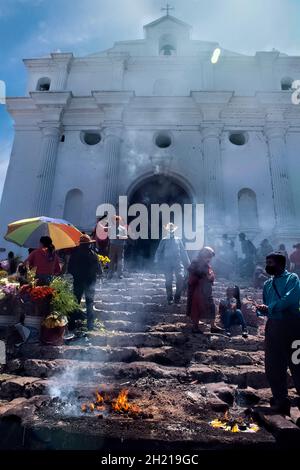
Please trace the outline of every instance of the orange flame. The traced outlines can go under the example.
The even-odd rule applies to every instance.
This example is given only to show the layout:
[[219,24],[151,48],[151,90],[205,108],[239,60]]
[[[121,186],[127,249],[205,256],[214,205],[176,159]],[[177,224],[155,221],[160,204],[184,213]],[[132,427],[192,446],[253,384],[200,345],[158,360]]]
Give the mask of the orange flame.
[[104,399],[102,395],[97,391],[96,392],[96,403],[99,404],[104,403]]
[[89,411],[93,413],[95,410],[98,411],[103,412],[107,409],[119,413],[136,414],[140,413],[140,409],[137,405],[129,403],[128,398],[128,390],[121,390],[117,398],[112,399],[107,393],[101,394],[101,392],[97,390],[95,393],[95,397],[94,401],[88,404],[85,403],[81,405],[81,411],[85,413]]
[[138,409],[140,408],[135,405],[128,402],[128,390],[121,390],[117,398],[112,401],[111,405],[113,410],[120,413],[125,412],[137,413],[141,410]]
[[95,406],[94,403],[90,403],[89,408],[90,406],[90,411],[94,411],[95,410]]
[[118,413],[137,414],[141,412],[140,408],[136,405],[129,403],[128,398],[128,390],[121,390],[117,398],[112,399],[110,395],[106,393],[102,394],[98,389],[95,393],[95,397],[94,401],[88,404],[84,403],[81,406],[81,411],[84,413],[98,411],[102,412],[110,409],[112,411]]
[[86,404],[82,404],[81,407],[82,412],[87,412],[87,405]]

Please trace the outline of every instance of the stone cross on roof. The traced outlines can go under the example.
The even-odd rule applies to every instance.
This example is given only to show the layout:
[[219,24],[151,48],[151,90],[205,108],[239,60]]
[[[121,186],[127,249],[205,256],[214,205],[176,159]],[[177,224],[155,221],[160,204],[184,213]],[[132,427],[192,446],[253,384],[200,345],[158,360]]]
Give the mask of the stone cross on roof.
[[166,11],[166,16],[169,16],[169,12],[170,10],[174,10],[174,7],[171,7],[167,2],[166,7],[160,9],[163,11]]

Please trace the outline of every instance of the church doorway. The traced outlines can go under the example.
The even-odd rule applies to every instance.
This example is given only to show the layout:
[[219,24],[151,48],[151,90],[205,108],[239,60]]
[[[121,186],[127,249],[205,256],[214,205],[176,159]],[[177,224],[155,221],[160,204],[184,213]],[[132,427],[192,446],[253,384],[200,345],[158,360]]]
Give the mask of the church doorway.
[[[148,209],[148,240],[139,239],[128,243],[126,254],[127,264],[134,269],[151,269],[153,266],[153,260],[156,249],[160,240],[151,240],[151,204],[167,204],[169,207],[176,203],[182,206],[185,204],[193,204],[193,199],[189,190],[175,178],[171,176],[159,175],[153,175],[143,180],[139,183],[129,192],[128,199],[128,205],[139,203],[144,204]],[[159,238],[165,235],[162,225],[162,218],[160,214],[159,227]],[[172,212],[169,221],[174,222]],[[130,222],[130,217],[127,221]]]

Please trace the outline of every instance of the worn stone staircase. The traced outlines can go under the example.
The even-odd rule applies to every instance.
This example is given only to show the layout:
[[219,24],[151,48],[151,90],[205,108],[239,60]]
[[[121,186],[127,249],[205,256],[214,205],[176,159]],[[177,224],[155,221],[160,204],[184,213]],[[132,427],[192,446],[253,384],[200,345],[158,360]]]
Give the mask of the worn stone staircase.
[[[218,411],[224,411],[234,400],[237,394],[245,406],[259,403],[264,405],[270,396],[263,366],[263,335],[253,328],[248,339],[242,339],[240,332],[235,336],[228,338],[223,335],[212,335],[208,332],[202,335],[193,334],[185,313],[186,298],[180,305],[167,305],[166,301],[163,276],[158,274],[131,273],[121,280],[105,280],[97,286],[95,306],[95,315],[104,325],[104,331],[93,331],[86,337],[71,342],[65,345],[52,347],[35,344],[25,344],[9,362],[0,377],[0,416],[11,412],[14,403],[18,406],[24,398],[30,403],[35,397],[52,395],[59,390],[59,394],[78,389],[94,389],[99,383],[115,384],[144,389],[168,390],[177,388],[185,393],[192,391],[206,397],[207,419]],[[225,295],[226,283],[219,280],[214,287],[214,294],[217,301]]]

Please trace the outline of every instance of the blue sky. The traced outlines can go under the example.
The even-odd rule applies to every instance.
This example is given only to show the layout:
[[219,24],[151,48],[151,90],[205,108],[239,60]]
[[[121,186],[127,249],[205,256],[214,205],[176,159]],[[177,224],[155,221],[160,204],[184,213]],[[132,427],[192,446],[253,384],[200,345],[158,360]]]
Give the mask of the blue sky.
[[[107,49],[114,41],[141,38],[143,25],[161,16],[161,8],[167,3],[162,0],[0,0],[0,79],[6,82],[7,96],[21,96],[25,94],[26,80],[26,72],[21,59],[45,56],[54,51],[71,52],[75,55],[79,56]],[[171,14],[193,25],[193,38],[220,42],[221,47],[252,55],[258,50],[269,50],[274,48],[291,55],[300,55],[300,0],[168,0],[175,9]],[[0,103],[0,193],[1,195],[13,138],[13,123],[5,109]]]

